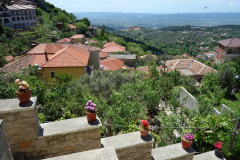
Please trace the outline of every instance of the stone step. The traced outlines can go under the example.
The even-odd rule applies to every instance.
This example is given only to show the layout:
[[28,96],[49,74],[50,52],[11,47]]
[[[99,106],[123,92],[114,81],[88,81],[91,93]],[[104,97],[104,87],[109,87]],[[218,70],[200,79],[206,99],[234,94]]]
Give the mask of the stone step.
[[197,152],[191,147],[188,149],[183,149],[181,143],[176,143],[178,144],[175,144],[167,146],[156,148],[152,150],[152,160],[170,160],[168,159],[175,160],[183,160],[181,159],[187,160],[191,160],[193,159],[193,155]]
[[215,156],[214,151],[209,151],[211,152],[201,153],[203,154],[194,155],[193,160],[225,160],[225,158],[221,157],[219,157]]
[[65,155],[52,158],[44,159],[47,160],[118,160],[118,158],[115,149],[112,147],[108,147],[110,148],[105,148],[92,150],[81,152]]
[[133,132],[125,134],[115,136],[104,138],[101,139],[102,146],[103,148],[112,147],[110,146],[114,147],[118,156],[119,160],[151,160],[151,153],[152,147],[154,140],[150,133],[148,136],[144,137],[141,136],[140,131],[135,131],[137,132]]

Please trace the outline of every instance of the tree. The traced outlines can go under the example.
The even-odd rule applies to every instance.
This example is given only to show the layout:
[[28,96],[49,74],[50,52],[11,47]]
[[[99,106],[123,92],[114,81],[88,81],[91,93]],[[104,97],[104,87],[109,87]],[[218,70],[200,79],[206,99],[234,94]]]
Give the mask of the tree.
[[105,25],[103,24],[101,31],[101,37],[104,37],[105,31]]
[[38,15],[37,20],[42,26],[43,29],[44,20],[43,17],[39,16]]
[[38,16],[42,16],[42,12],[41,8],[37,7],[36,8],[36,15]]
[[58,12],[60,13],[56,16],[54,17],[56,17],[58,22],[60,22],[67,23],[68,25],[69,21],[68,17],[63,14],[65,13]]
[[81,22],[88,26],[90,26],[91,22],[87,19],[89,18],[83,18],[78,22]]
[[83,24],[85,23],[79,22],[74,25],[76,26],[78,30],[80,30],[81,33],[84,34],[88,31],[88,29],[87,25]]
[[217,76],[219,80],[219,82],[221,86],[223,89],[226,88],[227,88],[227,94],[230,95],[232,91],[233,87],[235,83],[235,74],[233,69],[230,64],[226,64],[228,63],[224,64],[223,65],[220,70],[217,74]]

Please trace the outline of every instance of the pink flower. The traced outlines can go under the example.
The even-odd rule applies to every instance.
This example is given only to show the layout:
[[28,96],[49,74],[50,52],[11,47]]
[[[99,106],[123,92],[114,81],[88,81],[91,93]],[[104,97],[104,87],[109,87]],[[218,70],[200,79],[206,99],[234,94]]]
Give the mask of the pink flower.
[[20,81],[20,79],[16,79],[15,82],[15,83],[19,83]]
[[221,142],[216,141],[218,142],[214,143],[214,146],[219,149],[223,148],[222,147],[222,144],[224,144],[220,141]]

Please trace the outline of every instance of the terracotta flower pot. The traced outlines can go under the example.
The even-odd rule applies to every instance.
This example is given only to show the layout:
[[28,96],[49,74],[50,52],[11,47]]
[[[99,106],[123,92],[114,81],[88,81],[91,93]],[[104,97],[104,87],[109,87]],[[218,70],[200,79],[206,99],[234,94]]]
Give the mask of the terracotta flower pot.
[[93,112],[95,113],[91,113],[87,111],[86,110],[87,120],[89,122],[94,122],[96,119],[96,112],[98,111]]
[[186,141],[182,136],[181,140],[182,148],[187,149],[189,149],[191,147],[192,141]]
[[146,137],[149,133],[149,129],[147,130],[142,130],[140,126],[142,125],[139,125],[139,129],[141,134],[141,136]]
[[220,149],[215,149],[215,155],[218,157],[222,157],[222,150]]
[[16,93],[21,104],[28,103],[30,101],[31,95],[31,90],[30,90],[26,92],[20,92],[16,91]]

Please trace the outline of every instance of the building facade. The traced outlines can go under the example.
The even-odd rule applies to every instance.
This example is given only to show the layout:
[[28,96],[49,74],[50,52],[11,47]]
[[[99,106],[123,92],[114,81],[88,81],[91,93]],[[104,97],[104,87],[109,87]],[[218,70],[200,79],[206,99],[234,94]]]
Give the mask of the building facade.
[[236,59],[240,59],[240,39],[238,38],[230,38],[232,39],[227,39],[219,41],[218,42],[219,44],[217,49],[216,62],[221,63],[234,60]]
[[18,28],[23,29],[27,29],[31,27],[33,27],[37,25],[36,16],[35,6],[31,5],[20,5],[14,4],[12,5],[5,5],[7,6],[1,5],[0,8],[0,15],[2,18],[2,23],[4,27],[8,27],[17,29]]

